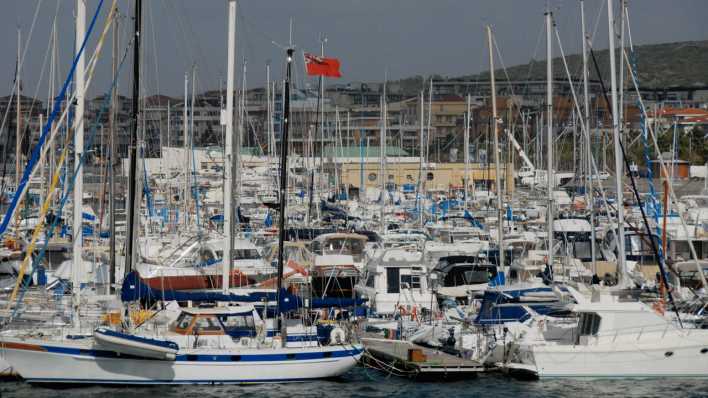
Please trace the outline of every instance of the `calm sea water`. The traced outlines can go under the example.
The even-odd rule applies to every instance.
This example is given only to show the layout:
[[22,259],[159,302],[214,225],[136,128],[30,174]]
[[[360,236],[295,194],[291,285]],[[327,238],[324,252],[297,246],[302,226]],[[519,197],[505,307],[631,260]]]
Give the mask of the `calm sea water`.
[[485,375],[465,381],[449,382],[415,382],[386,375],[372,370],[357,368],[339,379],[306,383],[250,385],[246,386],[166,386],[144,387],[86,387],[62,389],[54,389],[31,386],[21,382],[0,382],[0,397],[30,397],[35,398],[65,396],[70,397],[92,397],[101,396],[114,398],[125,397],[191,397],[200,398],[219,397],[286,397],[291,398],[319,396],[340,398],[349,397],[404,397],[409,398],[437,396],[441,398],[466,397],[511,397],[515,398],[538,397],[597,397],[601,398],[616,397],[708,397],[708,380],[696,379],[662,379],[658,380],[626,379],[616,379],[578,380],[568,379],[533,381],[517,381],[498,375]]

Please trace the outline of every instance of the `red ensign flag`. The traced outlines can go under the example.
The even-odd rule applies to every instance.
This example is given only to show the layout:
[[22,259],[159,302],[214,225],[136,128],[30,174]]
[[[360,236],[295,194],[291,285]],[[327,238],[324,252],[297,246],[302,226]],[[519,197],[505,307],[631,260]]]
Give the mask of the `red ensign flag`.
[[339,70],[340,66],[339,60],[335,58],[327,58],[319,57],[305,52],[304,57],[308,75],[313,76],[322,76],[338,78],[342,76]]

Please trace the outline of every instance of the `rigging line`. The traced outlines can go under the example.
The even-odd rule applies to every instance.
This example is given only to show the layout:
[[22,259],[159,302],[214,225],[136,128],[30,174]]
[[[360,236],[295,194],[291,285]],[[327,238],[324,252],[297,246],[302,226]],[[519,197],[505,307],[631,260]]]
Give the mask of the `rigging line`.
[[[655,240],[651,238],[652,234],[651,230],[635,181],[633,174],[630,172],[629,175],[632,188],[634,194],[645,226],[648,234],[652,250],[658,259],[658,265],[661,273],[661,277],[665,286],[669,286],[667,273],[665,267],[664,257],[659,254]],[[591,46],[589,49],[592,60],[601,85],[604,99],[609,109],[610,102],[606,92],[597,60]],[[670,290],[667,291],[670,303],[673,307],[680,326],[683,327],[680,316],[679,309]],[[624,166],[631,171],[630,166],[621,137],[614,137],[619,142],[621,154],[624,161]],[[624,174],[622,170],[616,170],[616,178],[620,178]],[[624,205],[621,203],[617,203],[618,207]],[[613,119],[618,116],[613,113]],[[612,120],[613,125],[618,121]],[[636,84],[636,80],[633,77],[633,80]],[[618,222],[624,222],[622,219]],[[626,54],[623,50],[622,54]],[[614,52],[614,49],[609,50]]]
[[[30,29],[29,35],[24,44],[24,48],[21,55],[20,59],[17,60],[17,70],[15,76],[14,82],[10,96],[8,102],[8,106],[5,111],[2,122],[0,125],[0,133],[4,130],[9,112],[10,108],[9,104],[11,104],[17,91],[17,88],[20,87],[20,77],[19,71],[21,71],[29,46],[29,44],[32,38],[40,7],[43,1],[44,0],[40,0],[37,4]],[[9,135],[9,128],[8,133]]]
[[[39,76],[40,77],[36,84],[35,90],[32,98],[38,98],[39,90],[43,80],[48,58],[52,46],[48,46],[43,59],[42,65]],[[33,113],[36,103],[35,101],[32,101],[29,111],[27,113],[27,117],[26,121],[30,121],[32,113]],[[57,2],[57,5],[54,17],[52,22],[55,23],[57,16],[60,2]],[[29,44],[30,37],[25,45],[25,52]],[[21,66],[24,61],[25,56],[23,54]],[[2,131],[2,127],[0,127],[0,131]],[[27,125],[29,128],[29,123]],[[19,80],[19,73],[18,78]],[[33,23],[34,26],[34,20]]]
[[167,1],[163,0],[163,7],[165,3],[168,5],[164,9],[171,9],[174,15],[173,19],[177,21],[176,25],[178,29],[172,31],[174,38],[174,43],[182,44],[183,46],[176,45],[175,49],[179,54],[185,50],[189,53],[187,55],[188,61],[182,66],[186,70],[191,70],[196,63],[198,57],[197,51],[195,49],[197,46],[192,39],[194,37],[188,35],[185,28],[186,23],[185,23],[183,18],[185,11],[183,10],[178,12],[175,7],[176,1]]
[[37,144],[34,148],[25,168],[22,177],[14,195],[12,201],[5,214],[0,225],[0,237],[5,233],[9,224],[14,216],[20,197],[24,196],[25,191],[28,185],[30,175],[35,173],[34,167],[38,161],[40,154],[43,150],[42,147],[46,141],[49,133],[51,124],[58,114],[62,101],[66,96],[70,81],[73,79],[77,63],[79,59],[83,54],[89,38],[94,28],[104,1],[100,0],[99,4],[88,28],[87,33],[73,61],[68,75],[57,98],[55,100],[54,108],[44,127]]
[[[589,131],[587,131],[584,119],[584,114],[580,110],[579,102],[573,85],[571,83],[570,87],[574,106],[578,115],[581,129],[586,139],[589,137]],[[571,82],[572,80],[567,63],[566,64],[565,54],[562,45],[557,27],[555,29],[556,37],[558,41],[559,50],[564,67],[567,79]],[[610,214],[607,197],[601,179],[597,178],[598,185],[603,201],[603,205],[608,215]],[[591,167],[594,168],[594,173],[599,176],[599,172],[594,156],[591,156]],[[619,238],[615,233],[615,241],[618,246],[620,243]]]
[[[205,54],[201,45],[200,46],[201,41],[196,39],[199,39],[199,37],[195,31],[191,22],[189,18],[186,18],[180,21],[184,23],[189,31],[190,36],[188,37],[194,38],[193,42],[197,57],[194,59],[199,60],[205,60],[209,59]],[[210,68],[211,63],[204,62],[203,68],[204,68],[207,78],[207,82],[209,82],[210,78],[216,79],[218,75],[214,73]],[[184,6],[184,1],[176,3],[182,8],[182,15],[192,15],[187,12]],[[205,87],[209,87],[206,84]]]
[[[30,276],[35,274],[48,249],[50,241],[62,216],[64,207],[71,195],[79,170],[83,165],[88,152],[83,152],[68,184],[66,191],[62,192],[62,196],[57,206],[56,212],[50,227],[46,229],[44,244],[37,255],[33,258]],[[96,135],[101,120],[106,111],[110,107],[111,92],[117,88],[118,81],[118,77],[128,55],[128,51],[132,46],[132,40],[127,47],[116,71],[116,76],[104,97],[104,101],[90,129],[86,146],[90,147]],[[64,172],[61,166],[65,161],[68,154],[71,138],[68,134],[65,138],[65,145],[58,161],[58,165],[53,176],[48,196],[45,200],[47,207],[52,201],[52,196],[59,181],[60,177]],[[19,309],[19,304],[22,300],[32,278],[18,278],[24,280],[20,295],[17,299],[15,308],[10,318],[14,319]],[[44,215],[40,210],[39,223],[36,228],[40,228],[44,223]],[[24,272],[24,268],[22,267],[19,271]],[[22,265],[26,266],[24,260]],[[76,230],[72,232],[76,235]]]
[[[687,238],[692,257],[695,262],[702,283],[704,287],[708,286],[700,265],[693,241],[690,235],[685,221],[683,217],[679,217],[683,231]],[[657,154],[661,169],[661,173],[666,176],[670,175],[667,168],[651,123],[648,126],[648,131]],[[635,74],[630,73],[635,90],[638,95],[638,100],[640,107],[640,111],[645,118],[648,118],[646,107],[641,97],[639,88]],[[678,200],[674,190],[672,181],[668,179],[669,182],[668,187],[672,203],[678,203]],[[623,56],[628,66],[630,63],[625,51],[623,51]]]
[[[45,221],[43,219],[49,209],[56,187],[59,181],[59,171],[67,156],[70,146],[68,142],[71,137],[67,133],[67,141],[59,160],[57,169],[52,179],[49,192],[39,212],[38,222],[34,229],[31,240],[26,250],[26,254],[20,266],[16,282],[7,305],[8,311],[17,295],[17,293],[23,280],[27,265],[31,257]],[[77,62],[82,55],[86,43],[91,34],[95,23],[103,4],[102,0],[97,9],[91,24],[84,38],[83,43],[78,53],[69,76],[72,76]],[[107,17],[102,34],[98,41],[96,49],[97,54],[101,52],[104,39],[109,27],[110,27],[115,6],[117,0],[113,0],[112,8]],[[81,153],[81,155],[72,179],[62,202],[62,207],[73,188],[73,185],[77,175],[88,152]],[[87,87],[95,68],[89,67],[89,80],[87,80]],[[79,226],[74,226],[73,236],[76,237]],[[33,156],[33,160],[35,154],[42,144],[40,142],[35,149]],[[95,127],[92,131],[91,140],[96,130]],[[18,198],[18,192],[13,199]],[[46,245],[50,239],[46,239],[45,244]],[[25,180],[26,172],[22,179]],[[16,306],[15,311],[20,307]],[[29,164],[27,168],[31,168]]]
[[152,6],[153,2],[147,2],[148,6],[147,10],[151,28],[153,49],[154,53],[153,56],[155,71],[156,93],[161,95],[160,88],[160,76],[158,68],[158,49],[156,45],[156,32],[155,25],[153,21],[153,8]]

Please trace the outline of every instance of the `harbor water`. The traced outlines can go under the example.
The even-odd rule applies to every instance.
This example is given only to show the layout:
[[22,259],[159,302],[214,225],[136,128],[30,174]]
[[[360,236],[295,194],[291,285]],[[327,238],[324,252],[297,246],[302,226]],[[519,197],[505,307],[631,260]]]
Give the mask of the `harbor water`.
[[238,386],[234,385],[201,386],[197,385],[173,386],[115,387],[95,386],[57,389],[33,386],[20,382],[3,382],[0,386],[0,397],[29,397],[38,398],[62,396],[73,397],[86,397],[109,396],[113,398],[128,397],[197,397],[202,398],[219,397],[286,397],[293,398],[319,396],[326,397],[404,397],[408,398],[425,397],[508,397],[512,398],[557,397],[708,397],[708,380],[700,379],[553,379],[534,381],[518,381],[499,375],[485,375],[465,381],[447,382],[414,382],[375,371],[358,367],[338,379],[288,384],[265,384]]

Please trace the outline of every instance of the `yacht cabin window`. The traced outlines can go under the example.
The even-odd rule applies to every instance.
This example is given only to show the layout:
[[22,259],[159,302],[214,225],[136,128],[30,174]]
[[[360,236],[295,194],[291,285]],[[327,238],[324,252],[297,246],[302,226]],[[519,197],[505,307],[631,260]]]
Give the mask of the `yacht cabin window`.
[[182,313],[179,317],[175,324],[177,329],[187,329],[191,324],[193,319],[192,315],[186,313]]
[[419,289],[421,288],[420,277],[419,275],[401,275],[400,278],[400,285],[404,287],[404,288],[415,289]]
[[217,319],[212,316],[206,317],[200,316],[195,323],[193,330],[196,332],[209,331],[222,331],[221,326]]
[[578,326],[579,336],[593,336],[598,334],[601,318],[598,314],[594,313],[581,313],[579,322]]
[[260,257],[257,250],[255,249],[234,249],[234,259],[241,260],[259,259]]

